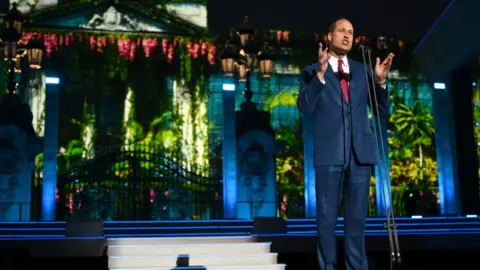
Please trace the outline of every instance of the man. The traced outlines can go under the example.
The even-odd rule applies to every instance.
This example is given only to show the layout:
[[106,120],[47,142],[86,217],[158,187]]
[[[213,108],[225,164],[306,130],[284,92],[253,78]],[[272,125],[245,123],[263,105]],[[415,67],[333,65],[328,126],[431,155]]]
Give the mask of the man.
[[[336,250],[335,231],[340,197],[344,199],[345,260],[347,269],[358,270],[368,270],[364,236],[364,232],[369,200],[369,187],[372,167],[376,162],[376,149],[374,143],[374,135],[369,125],[367,109],[369,105],[369,94],[374,101],[374,95],[368,91],[365,65],[346,57],[352,47],[354,32],[352,24],[345,18],[337,20],[330,28],[328,35],[328,48],[323,49],[319,44],[318,62],[304,68],[301,74],[301,89],[297,102],[299,110],[305,114],[313,114],[314,136],[314,160],[316,183],[318,246],[317,251],[321,270],[336,269]],[[373,104],[372,112],[384,120],[388,117],[389,96],[386,86],[386,78],[394,55],[390,54],[382,63],[377,57],[374,71],[376,82],[374,88],[378,102]]]

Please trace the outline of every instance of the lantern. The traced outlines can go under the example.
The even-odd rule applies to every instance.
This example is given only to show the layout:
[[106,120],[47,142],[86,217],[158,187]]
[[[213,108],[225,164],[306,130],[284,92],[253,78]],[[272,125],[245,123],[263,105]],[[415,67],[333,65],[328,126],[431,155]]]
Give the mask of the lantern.
[[238,53],[233,45],[231,44],[227,41],[225,45],[225,48],[220,57],[222,66],[222,69],[226,77],[227,76],[233,76],[235,72],[236,65],[236,61],[238,57]]
[[269,48],[267,43],[265,43],[263,48],[258,54],[259,65],[260,71],[263,77],[267,78],[271,76],[273,72],[273,53],[271,49]]
[[249,23],[248,15],[247,17],[246,15],[241,26],[238,28],[237,33],[240,39],[241,46],[244,47],[248,45],[249,45],[255,34],[255,29],[251,27],[251,26]]
[[7,61],[10,59],[15,60],[17,52],[17,43],[20,39],[20,34],[13,28],[8,28],[4,34],[3,36],[4,54],[5,60]]
[[42,64],[43,56],[44,45],[43,44],[37,37],[37,35],[34,35],[31,39],[27,45],[27,56],[30,68],[33,69],[40,69]]
[[21,33],[22,29],[22,24],[23,24],[25,20],[22,14],[17,8],[17,4],[13,2],[13,6],[12,9],[8,12],[4,18],[6,29],[10,28],[15,29],[17,33]]

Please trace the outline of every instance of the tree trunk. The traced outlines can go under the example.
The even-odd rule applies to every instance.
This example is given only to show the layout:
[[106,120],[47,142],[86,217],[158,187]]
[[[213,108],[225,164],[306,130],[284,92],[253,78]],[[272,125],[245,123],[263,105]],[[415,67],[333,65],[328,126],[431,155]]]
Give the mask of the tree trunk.
[[422,145],[420,143],[418,147],[419,155],[419,179],[422,184],[423,184],[423,153]]

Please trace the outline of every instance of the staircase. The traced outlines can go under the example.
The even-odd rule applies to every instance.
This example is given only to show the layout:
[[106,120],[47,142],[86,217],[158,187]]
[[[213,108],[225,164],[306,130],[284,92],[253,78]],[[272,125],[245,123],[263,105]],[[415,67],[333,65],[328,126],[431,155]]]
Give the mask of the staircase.
[[111,238],[107,240],[108,247],[109,267],[110,270],[123,270],[127,269],[136,270],[148,270],[192,269],[223,270],[238,270],[242,269],[257,270],[285,270],[285,265],[277,263],[277,254],[269,252],[271,243],[257,243],[251,236],[230,236],[228,237],[191,237],[141,238]]

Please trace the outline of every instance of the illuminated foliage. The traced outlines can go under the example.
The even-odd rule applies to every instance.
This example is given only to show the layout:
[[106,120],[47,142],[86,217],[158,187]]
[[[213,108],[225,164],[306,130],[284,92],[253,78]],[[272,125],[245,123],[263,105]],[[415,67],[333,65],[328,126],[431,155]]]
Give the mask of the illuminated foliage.
[[[417,100],[410,107],[400,95],[399,90],[396,86],[399,80],[391,79],[390,92],[392,96],[393,107],[388,127],[388,141],[391,172],[390,171],[394,204],[397,213],[403,213],[403,192],[409,184],[413,184],[419,189],[425,190],[436,186],[438,175],[434,147],[434,136],[433,117],[429,106]],[[283,149],[277,154],[277,179],[280,190],[283,194],[280,207],[282,215],[291,217],[301,211],[300,207],[303,203],[304,184],[303,177],[304,173],[303,160],[303,141],[301,132],[300,119],[297,119],[297,127],[280,127],[276,129],[276,136]],[[295,106],[298,93],[298,89],[286,88],[270,96],[265,102],[265,108],[272,112],[280,107],[285,108]],[[375,215],[375,177],[372,177],[371,205],[370,214]],[[406,86],[411,94],[413,87],[419,83],[415,80]]]
[[[420,184],[427,186],[429,182],[436,181],[436,162],[432,161],[432,157],[424,157],[424,148],[432,149],[434,131],[433,122],[433,118],[428,107],[423,105],[416,101],[410,108],[404,104],[397,104],[395,110],[390,117],[390,121],[393,125],[392,131],[389,140],[389,154],[391,159],[392,179],[399,179],[393,184],[407,184],[412,183],[417,185]],[[426,183],[422,183],[425,179]]]
[[[158,180],[165,179],[163,168],[165,164],[152,157],[152,153],[162,151],[162,156],[175,161],[199,181],[180,183],[181,188],[188,191],[209,189],[204,184],[211,178],[222,179],[221,155],[213,155],[209,142],[208,93],[207,87],[211,72],[215,67],[217,54],[216,45],[224,41],[214,41],[204,29],[185,25],[185,21],[176,18],[174,13],[166,9],[165,4],[184,1],[157,0],[146,4],[134,0],[134,5],[152,19],[169,21],[174,26],[180,25],[190,34],[188,38],[158,34],[96,33],[65,31],[45,28],[28,30],[23,36],[23,42],[28,41],[37,29],[46,48],[45,70],[58,72],[65,78],[64,95],[70,97],[61,107],[59,165],[59,172],[77,172],[79,165],[114,151],[121,153],[122,158],[100,168],[102,177],[97,184],[109,189],[126,187],[139,191],[136,197],[122,197],[123,202],[139,203],[149,196],[139,192],[147,190],[167,193],[172,191]],[[433,119],[429,107],[421,102],[408,103],[404,100],[395,100],[390,120],[388,145],[390,152],[391,174],[395,203],[401,209],[401,196],[407,184],[414,184],[421,188],[433,187],[438,179],[434,150],[434,139]],[[282,86],[279,81],[278,91],[269,93],[263,105],[280,124],[275,127],[275,135],[279,145],[276,162],[277,179],[280,191],[281,215],[285,217],[303,216],[304,190],[304,163],[301,118],[289,112],[296,107],[298,86]],[[280,57],[296,69],[312,63],[312,59],[316,59],[317,46],[323,35],[279,30],[267,31],[267,38],[286,54]],[[412,42],[388,37],[370,38],[359,35],[354,42],[371,42],[375,56],[391,50],[398,56],[395,65],[408,55]],[[38,10],[32,5],[31,20],[68,15],[79,5],[96,7],[106,1],[92,0],[65,2],[55,7]],[[418,76],[410,76],[408,89],[418,100]],[[36,131],[41,132],[43,120],[43,108],[34,114]],[[36,160],[37,168],[36,187],[41,186],[42,154]],[[85,188],[86,184],[80,181],[65,186],[73,193]],[[118,122],[112,125],[103,119],[112,109]],[[133,179],[152,177],[144,182],[146,187],[139,187]],[[277,119],[293,117],[297,119],[287,125]],[[122,211],[128,211],[128,205],[118,206]],[[115,4],[123,4],[131,1],[116,0]],[[392,85],[401,79],[390,79]],[[394,96],[400,89],[391,89]],[[205,4],[205,0],[190,1]],[[40,100],[42,95],[34,95]],[[375,197],[373,188],[371,198]]]

